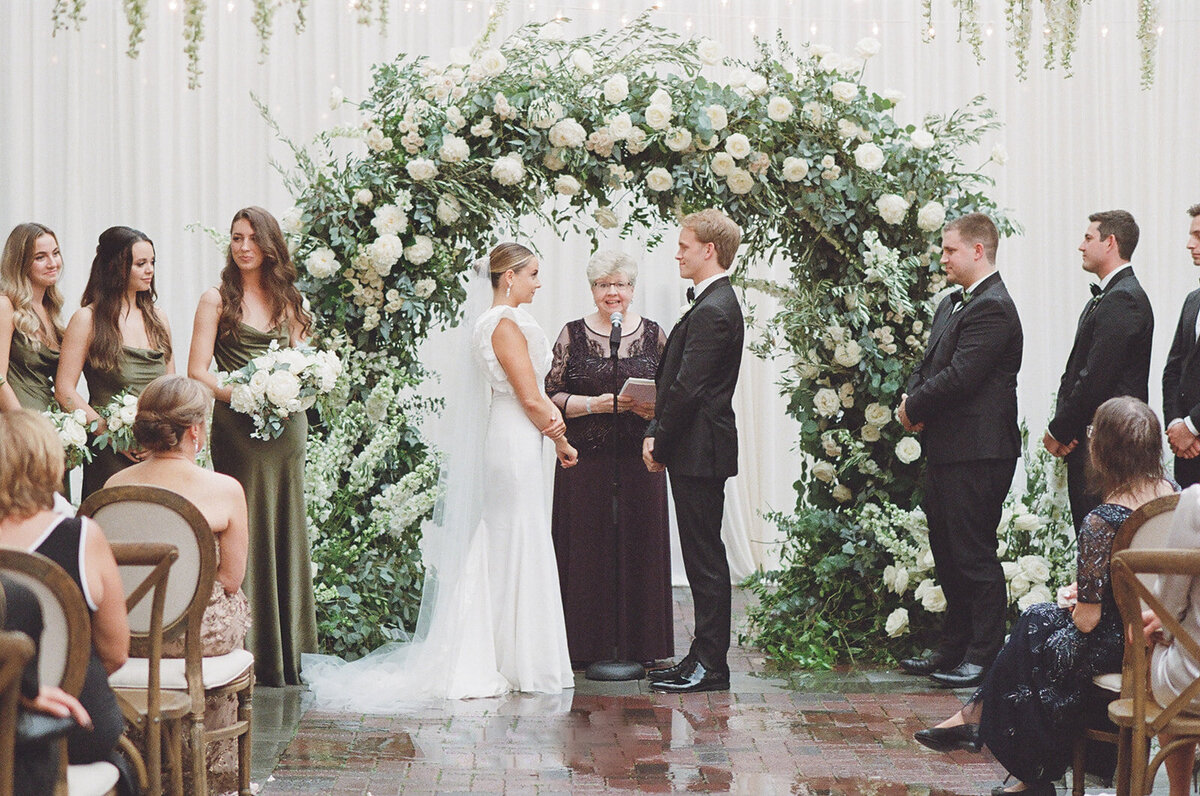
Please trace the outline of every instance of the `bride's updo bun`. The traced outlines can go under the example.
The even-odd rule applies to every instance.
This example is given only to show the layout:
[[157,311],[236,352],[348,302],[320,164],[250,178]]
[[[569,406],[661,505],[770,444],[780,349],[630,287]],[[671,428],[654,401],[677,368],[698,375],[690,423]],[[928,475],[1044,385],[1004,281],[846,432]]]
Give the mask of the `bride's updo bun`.
[[499,244],[492,249],[489,255],[489,271],[491,282],[494,288],[499,286],[501,276],[508,271],[519,272],[535,259],[535,255],[531,250],[520,244],[512,242],[505,242]]
[[132,427],[133,433],[138,443],[147,450],[158,453],[169,451],[178,447],[186,431],[192,426],[206,422],[212,398],[209,388],[198,381],[182,375],[163,375],[152,381],[139,396],[137,415]]

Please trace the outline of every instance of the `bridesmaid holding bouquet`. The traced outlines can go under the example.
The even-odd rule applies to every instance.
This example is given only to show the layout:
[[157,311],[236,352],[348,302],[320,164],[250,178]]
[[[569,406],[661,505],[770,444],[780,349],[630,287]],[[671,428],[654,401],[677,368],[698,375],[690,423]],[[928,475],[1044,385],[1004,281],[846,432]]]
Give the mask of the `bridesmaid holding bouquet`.
[[215,358],[218,372],[236,372],[275,342],[280,346],[296,346],[306,339],[312,322],[295,283],[297,273],[276,218],[260,207],[239,209],[232,220],[230,245],[219,286],[210,288],[202,295],[196,312],[187,375],[211,387],[216,397],[212,420],[211,447],[214,469],[237,478],[245,490],[249,513],[249,556],[243,588],[251,604],[251,624],[246,646],[255,656],[257,681],[266,687],[300,683],[300,655],[316,651],[316,622],[303,486],[307,417],[302,411],[291,414],[278,438],[267,440],[253,438],[254,425],[251,417],[230,408],[231,391],[209,367]]

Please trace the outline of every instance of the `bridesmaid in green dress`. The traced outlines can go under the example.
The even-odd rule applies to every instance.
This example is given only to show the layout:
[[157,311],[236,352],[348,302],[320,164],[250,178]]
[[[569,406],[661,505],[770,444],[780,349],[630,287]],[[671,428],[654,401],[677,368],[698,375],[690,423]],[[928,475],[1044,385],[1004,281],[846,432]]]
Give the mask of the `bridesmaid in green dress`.
[[245,490],[249,514],[249,555],[243,588],[251,604],[251,623],[246,646],[255,656],[257,681],[265,686],[300,685],[300,654],[316,651],[316,620],[304,498],[304,465],[308,423],[304,413],[292,414],[279,438],[267,441],[251,438],[253,424],[250,417],[230,408],[231,388],[221,385],[210,367],[215,357],[218,372],[228,373],[239,369],[277,340],[280,346],[296,345],[306,339],[311,322],[295,283],[297,275],[277,220],[263,208],[251,207],[238,211],[231,225],[231,240],[220,284],[203,293],[196,311],[187,374],[211,387],[216,397],[211,427],[211,452],[214,469],[237,478]]
[[[104,424],[96,408],[104,408],[116,394],[128,389],[139,394],[155,377],[174,372],[170,330],[165,316],[156,306],[154,245],[144,233],[124,226],[115,226],[101,233],[80,309],[71,317],[64,335],[55,383],[55,397],[66,412],[83,408],[89,422],[99,421],[101,431]],[[140,450],[117,453],[107,449],[94,451],[93,461],[84,464],[82,499],[104,486],[109,477],[140,459]],[[81,372],[86,378],[90,401],[85,401],[77,389]]]
[[38,223],[21,223],[14,228],[7,239],[0,262],[0,409],[7,411],[24,408],[39,412],[49,409],[54,403],[53,387],[63,335],[61,316],[63,299],[56,285],[63,266],[56,235],[48,228]]

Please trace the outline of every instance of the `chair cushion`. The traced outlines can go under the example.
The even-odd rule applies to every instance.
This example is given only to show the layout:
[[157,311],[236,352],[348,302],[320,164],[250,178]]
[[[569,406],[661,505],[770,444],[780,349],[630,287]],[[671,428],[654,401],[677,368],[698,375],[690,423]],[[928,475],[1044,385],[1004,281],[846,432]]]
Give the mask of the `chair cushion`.
[[83,765],[71,765],[67,767],[68,796],[103,796],[111,791],[117,784],[119,777],[118,769],[113,764],[104,761]]
[[1094,685],[1105,690],[1116,693],[1120,693],[1122,684],[1122,676],[1120,672],[1097,675],[1093,678]]
[[[202,658],[202,678],[205,690],[221,687],[235,681],[253,667],[254,657],[249,651],[237,649],[224,655]],[[110,686],[114,688],[147,688],[149,667],[147,658],[129,658],[124,666],[109,676]],[[161,688],[168,690],[187,690],[184,659],[162,659],[160,668]]]

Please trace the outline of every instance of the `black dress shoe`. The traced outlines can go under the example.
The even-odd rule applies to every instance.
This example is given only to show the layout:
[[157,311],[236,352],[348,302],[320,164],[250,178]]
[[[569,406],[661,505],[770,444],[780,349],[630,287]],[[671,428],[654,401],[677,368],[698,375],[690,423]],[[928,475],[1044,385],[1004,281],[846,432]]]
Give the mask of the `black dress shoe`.
[[930,679],[936,684],[945,688],[960,688],[975,687],[981,684],[986,673],[986,669],[981,665],[967,662],[963,662],[953,669],[945,672],[936,672],[929,675]]
[[655,682],[672,680],[677,678],[686,669],[690,667],[695,659],[689,654],[676,663],[668,667],[648,671],[646,676],[649,682]]
[[981,742],[979,738],[978,725],[972,724],[964,724],[943,728],[935,727],[919,731],[914,734],[914,738],[923,745],[936,751],[943,752],[961,749],[976,752],[981,749]]
[[961,662],[961,657],[951,656],[941,651],[936,651],[925,657],[905,659],[899,662],[900,669],[908,674],[919,675],[928,675],[938,672],[945,672],[951,670]]
[[699,660],[694,660],[672,679],[651,682],[650,687],[653,691],[669,693],[689,693],[724,690],[728,690],[730,686],[729,674],[727,670],[723,671],[709,670]]

